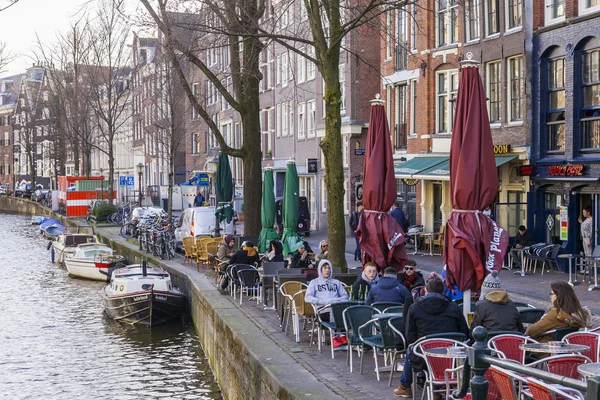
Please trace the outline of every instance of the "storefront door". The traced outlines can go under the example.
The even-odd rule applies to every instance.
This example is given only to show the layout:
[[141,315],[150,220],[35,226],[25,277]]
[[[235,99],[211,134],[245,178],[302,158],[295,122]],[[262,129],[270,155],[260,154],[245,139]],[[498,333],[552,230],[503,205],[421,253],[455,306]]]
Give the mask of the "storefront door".
[[442,218],[442,213],[441,209],[443,192],[441,183],[434,183],[433,186],[433,232],[439,232],[440,228],[443,223]]
[[542,213],[543,220],[541,221],[544,227],[544,235],[542,238],[543,242],[558,244],[560,243],[560,231],[559,210],[557,206],[557,193],[547,192],[544,195],[544,203]]

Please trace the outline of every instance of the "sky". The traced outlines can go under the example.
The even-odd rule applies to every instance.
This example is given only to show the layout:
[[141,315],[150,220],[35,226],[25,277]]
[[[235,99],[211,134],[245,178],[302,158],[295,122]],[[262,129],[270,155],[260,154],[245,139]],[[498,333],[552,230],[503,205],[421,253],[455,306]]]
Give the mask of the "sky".
[[[82,5],[95,2],[88,0],[20,0],[15,4],[0,12],[0,41],[6,42],[12,54],[18,55],[17,59],[8,65],[0,75],[6,76],[25,72],[25,69],[31,66],[33,62],[31,54],[36,47],[36,34],[45,42],[52,42],[56,41],[57,32],[63,32],[69,28],[69,21],[77,20],[81,15]],[[0,8],[4,8],[11,0],[0,0]],[[137,3],[137,0],[125,0],[131,4],[131,2]],[[93,5],[88,5],[88,9],[93,10]],[[95,11],[87,11],[93,14]]]

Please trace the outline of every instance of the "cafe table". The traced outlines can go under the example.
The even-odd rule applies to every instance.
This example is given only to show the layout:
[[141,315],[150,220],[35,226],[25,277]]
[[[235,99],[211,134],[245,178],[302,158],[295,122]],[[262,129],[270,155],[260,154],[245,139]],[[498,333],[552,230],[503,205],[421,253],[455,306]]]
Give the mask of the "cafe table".
[[449,346],[447,347],[441,347],[437,348],[423,349],[424,354],[429,357],[438,358],[451,359],[452,361],[451,372],[457,372],[456,383],[460,385],[462,372],[463,369],[459,367],[464,363],[464,359],[468,358],[468,353],[465,347],[461,346]]
[[[569,282],[568,280],[569,285],[574,286],[578,284],[577,277],[575,273],[575,280],[572,279],[572,272],[573,274],[572,263],[575,258],[575,260],[582,257],[580,254],[561,254],[556,257],[563,259],[568,259],[569,271]],[[577,263],[574,264],[577,265]]]
[[570,344],[563,342],[556,342],[556,345],[552,342],[548,342],[546,343],[525,343],[520,345],[519,349],[529,352],[536,353],[562,354],[584,352],[589,351],[591,347],[584,345],[574,344]]
[[524,261],[525,255],[525,251],[529,249],[529,247],[523,247],[519,248],[513,248],[508,251],[516,251],[520,254],[519,255],[521,266],[521,271],[517,271],[513,272],[513,276],[514,275],[520,274],[522,276],[526,276],[525,265],[525,259]]
[[600,363],[584,363],[586,364],[581,364],[577,367],[577,371],[584,377],[589,378],[587,377],[592,377],[599,376],[600,374]]
[[594,269],[594,284],[588,287],[588,291],[592,291],[596,289],[600,288],[598,284],[598,262],[600,261],[600,257],[598,256],[587,256],[583,258],[586,261],[591,261],[592,264]]
[[[426,242],[430,243],[429,244],[429,256],[433,256],[433,236],[436,234],[432,232],[430,233],[420,233],[420,236],[424,237]],[[424,252],[421,255],[423,256],[428,254]],[[438,255],[440,254],[435,254]]]

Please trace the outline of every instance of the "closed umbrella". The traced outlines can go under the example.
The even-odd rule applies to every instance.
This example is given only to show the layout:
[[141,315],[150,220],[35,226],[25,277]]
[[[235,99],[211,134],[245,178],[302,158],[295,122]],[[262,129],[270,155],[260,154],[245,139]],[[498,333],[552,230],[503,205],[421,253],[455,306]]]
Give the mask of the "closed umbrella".
[[219,153],[216,174],[216,180],[217,200],[218,202],[215,214],[220,224],[224,219],[228,223],[230,223],[233,217],[233,211],[231,202],[233,194],[233,186],[231,170],[227,154]]
[[269,242],[274,239],[278,239],[279,235],[273,227],[275,218],[275,204],[274,187],[273,172],[271,168],[266,168],[264,172],[264,177],[261,207],[261,218],[262,228],[260,233],[258,246],[260,253],[269,250]]
[[[471,290],[479,292],[486,274],[494,270],[500,271],[508,245],[508,233],[493,220],[482,214],[483,209],[494,201],[499,185],[486,102],[486,95],[476,62],[471,60],[472,55],[468,52],[467,60],[462,62],[450,151],[450,182],[451,198],[453,209],[448,219],[445,231],[443,259],[447,267],[446,281],[449,287],[456,285],[463,292]],[[470,292],[465,294],[465,312],[469,311]]]
[[296,252],[303,243],[303,239],[296,233],[299,215],[299,181],[295,162],[288,160],[286,171],[284,186],[284,193],[282,206],[283,228],[282,245],[283,243],[283,255],[285,257]]
[[404,244],[405,236],[401,227],[389,212],[397,196],[391,141],[386,114],[378,93],[372,103],[366,147],[364,169],[363,198],[364,208],[357,230],[361,250],[365,253],[362,264],[371,261],[375,262],[380,270],[389,266],[395,267],[398,271],[402,269],[407,259],[407,255]]

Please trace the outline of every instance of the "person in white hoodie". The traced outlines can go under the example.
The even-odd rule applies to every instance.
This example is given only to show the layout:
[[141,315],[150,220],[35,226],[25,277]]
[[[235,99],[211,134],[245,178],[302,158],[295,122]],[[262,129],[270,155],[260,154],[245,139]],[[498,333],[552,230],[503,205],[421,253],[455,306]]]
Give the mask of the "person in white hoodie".
[[329,260],[320,260],[318,267],[318,273],[319,277],[310,281],[310,282],[305,295],[305,301],[318,306],[328,305],[337,301],[345,301],[349,299],[349,297],[342,283],[338,280],[332,278],[332,266]]

